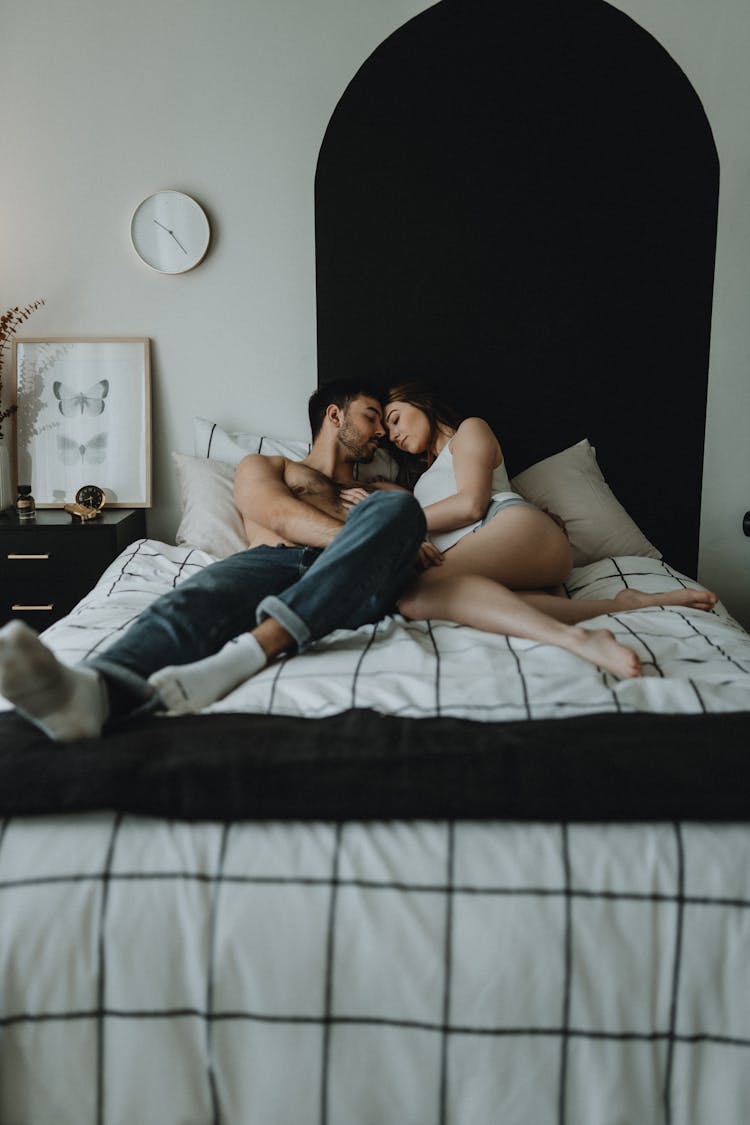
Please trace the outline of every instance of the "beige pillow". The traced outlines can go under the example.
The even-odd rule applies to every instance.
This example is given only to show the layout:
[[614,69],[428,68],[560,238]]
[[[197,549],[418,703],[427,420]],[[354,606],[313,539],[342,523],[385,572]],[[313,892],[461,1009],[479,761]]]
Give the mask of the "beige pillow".
[[536,505],[563,517],[571,543],[574,566],[582,566],[606,557],[628,555],[660,559],[663,555],[647,539],[613,494],[600,471],[593,448],[586,438],[579,443],[532,466],[511,481],[511,487]]
[[219,559],[244,550],[247,546],[242,519],[233,501],[233,486],[235,466],[217,460],[196,457],[173,452],[181,494],[183,510],[182,518],[176,534],[176,542],[196,547]]

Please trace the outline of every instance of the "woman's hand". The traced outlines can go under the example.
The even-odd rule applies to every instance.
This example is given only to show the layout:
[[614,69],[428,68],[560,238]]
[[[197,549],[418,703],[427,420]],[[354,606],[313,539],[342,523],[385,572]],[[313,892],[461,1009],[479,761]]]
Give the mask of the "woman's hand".
[[429,539],[425,539],[420,546],[418,558],[418,565],[421,569],[425,570],[431,567],[442,565],[444,560],[444,556],[434,545]]

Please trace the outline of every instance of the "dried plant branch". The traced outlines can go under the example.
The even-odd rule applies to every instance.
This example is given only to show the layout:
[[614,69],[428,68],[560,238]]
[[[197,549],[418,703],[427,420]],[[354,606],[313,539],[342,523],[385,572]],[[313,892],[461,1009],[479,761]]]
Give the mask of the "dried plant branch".
[[3,436],[1,424],[17,411],[17,405],[13,404],[3,410],[2,403],[2,394],[3,384],[2,375],[4,359],[11,341],[20,325],[30,318],[33,312],[45,304],[45,299],[39,299],[22,308],[17,306],[9,309],[0,316],[0,440]]

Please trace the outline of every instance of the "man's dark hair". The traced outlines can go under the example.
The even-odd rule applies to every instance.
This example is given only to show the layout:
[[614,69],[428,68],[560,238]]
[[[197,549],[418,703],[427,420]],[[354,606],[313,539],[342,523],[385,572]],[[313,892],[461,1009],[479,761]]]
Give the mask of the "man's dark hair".
[[342,411],[346,411],[350,403],[357,398],[365,396],[380,402],[380,390],[366,382],[349,379],[338,379],[325,384],[311,395],[308,404],[308,412],[313,442],[319,434],[328,406],[333,404],[339,407]]

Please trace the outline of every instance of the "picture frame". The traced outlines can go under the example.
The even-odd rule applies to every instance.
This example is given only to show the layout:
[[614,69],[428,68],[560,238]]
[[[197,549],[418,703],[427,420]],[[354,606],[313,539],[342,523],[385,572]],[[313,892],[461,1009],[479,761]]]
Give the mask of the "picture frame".
[[150,340],[144,337],[26,337],[13,341],[12,368],[16,377],[16,459],[19,484],[30,484],[38,508],[59,508],[75,500],[76,491],[85,484],[96,484],[105,491],[107,508],[148,508],[152,502],[152,466]]

